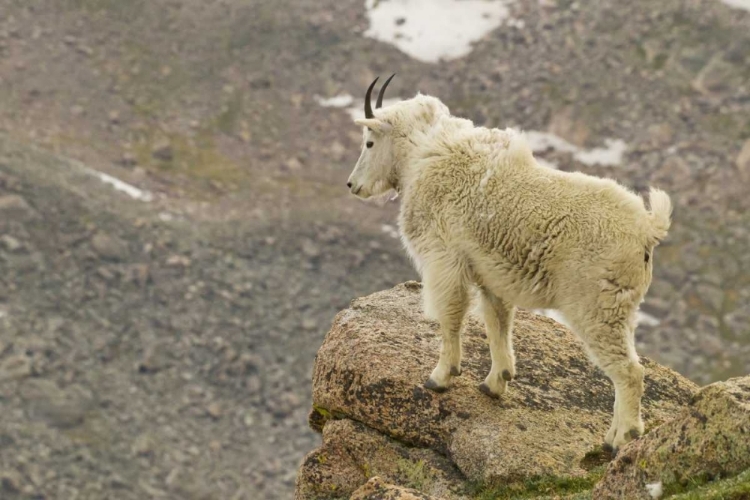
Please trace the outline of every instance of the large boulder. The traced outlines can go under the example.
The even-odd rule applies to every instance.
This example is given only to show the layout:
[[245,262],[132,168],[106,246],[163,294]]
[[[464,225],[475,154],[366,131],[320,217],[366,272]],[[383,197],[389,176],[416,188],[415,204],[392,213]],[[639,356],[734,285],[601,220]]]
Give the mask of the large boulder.
[[[550,319],[527,311],[517,311],[514,332],[518,376],[500,400],[490,399],[477,389],[491,367],[483,325],[470,314],[463,333],[463,373],[448,392],[437,394],[422,386],[437,361],[440,343],[439,326],[422,315],[419,283],[411,282],[354,301],[349,309],[339,313],[317,356],[313,376],[313,409],[310,416],[311,427],[324,433],[324,446],[307,457],[298,479],[297,498],[344,498],[365,482],[373,470],[364,466],[376,447],[362,448],[352,454],[352,444],[381,434],[391,445],[432,451],[431,457],[448,457],[445,462],[425,460],[428,468],[451,470],[441,479],[443,490],[425,492],[445,498],[462,498],[451,486],[458,477],[473,483],[496,484],[541,476],[584,476],[590,467],[587,454],[600,445],[611,421],[614,392],[610,381],[589,362],[579,341],[563,326]],[[678,414],[695,392],[696,386],[678,374],[643,357],[646,372],[643,416],[648,430]],[[321,450],[348,450],[339,470],[312,460]],[[340,438],[342,425],[351,426],[346,438]],[[393,473],[384,480],[403,485]],[[320,497],[321,492],[334,490],[338,493]],[[340,424],[341,420],[359,422],[355,424]]]
[[686,487],[722,477],[732,476],[750,468],[750,375],[712,384],[701,389],[677,418],[661,426],[637,441],[626,446],[608,468],[603,479],[594,490],[594,499],[652,499],[650,492],[657,485],[666,492],[678,491]]

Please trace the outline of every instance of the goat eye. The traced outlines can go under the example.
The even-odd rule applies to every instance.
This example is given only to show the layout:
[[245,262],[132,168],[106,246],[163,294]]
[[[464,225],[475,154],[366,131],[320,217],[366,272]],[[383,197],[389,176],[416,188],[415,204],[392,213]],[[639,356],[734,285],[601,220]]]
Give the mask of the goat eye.
[[373,147],[374,143],[373,141],[369,141],[367,142],[366,143],[366,147],[369,148]]

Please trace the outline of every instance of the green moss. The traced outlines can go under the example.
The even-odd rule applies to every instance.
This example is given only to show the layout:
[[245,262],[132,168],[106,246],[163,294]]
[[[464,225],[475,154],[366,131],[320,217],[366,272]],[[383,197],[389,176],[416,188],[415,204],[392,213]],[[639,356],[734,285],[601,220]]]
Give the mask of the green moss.
[[400,459],[397,463],[398,473],[404,477],[403,485],[410,488],[416,489],[420,491],[424,491],[428,488],[434,479],[432,471],[425,467],[425,462],[421,460],[415,462],[407,459]]
[[680,485],[670,485],[664,489],[664,496],[661,498],[669,498],[672,500],[746,500],[750,499],[750,469],[732,478],[709,482],[703,477],[693,478]]
[[548,476],[531,478],[524,481],[512,482],[508,484],[474,484],[467,493],[474,500],[501,500],[540,499],[548,496],[575,499],[586,499],[591,498],[590,491],[603,475],[606,467],[604,464],[590,470],[586,476],[578,477],[552,477]]

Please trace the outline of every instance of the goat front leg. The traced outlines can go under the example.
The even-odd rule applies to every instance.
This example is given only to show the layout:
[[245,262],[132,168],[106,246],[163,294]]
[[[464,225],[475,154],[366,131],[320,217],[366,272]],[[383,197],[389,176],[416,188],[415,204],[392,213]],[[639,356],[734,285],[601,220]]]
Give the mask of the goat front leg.
[[490,397],[498,397],[506,391],[507,383],[516,377],[515,358],[512,343],[512,326],[515,308],[484,288],[481,291],[481,306],[491,353],[492,367],[484,382],[480,384],[479,390]]
[[461,375],[461,350],[460,331],[468,305],[467,286],[460,265],[433,265],[425,269],[423,287],[425,310],[428,316],[439,321],[442,338],[440,357],[437,365],[424,385],[426,388],[439,392],[446,390],[450,385],[451,377]]

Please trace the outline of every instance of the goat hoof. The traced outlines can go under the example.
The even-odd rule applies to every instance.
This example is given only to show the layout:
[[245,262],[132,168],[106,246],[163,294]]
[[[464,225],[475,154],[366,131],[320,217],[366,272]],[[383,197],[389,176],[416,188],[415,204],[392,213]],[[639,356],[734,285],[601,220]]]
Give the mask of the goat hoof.
[[633,428],[628,432],[629,436],[632,440],[635,440],[639,438],[640,437],[640,433],[637,429]]
[[508,382],[512,380],[512,377],[510,371],[506,369],[502,371],[502,379]]
[[451,367],[450,371],[450,375],[453,376],[460,376],[462,372],[461,368],[459,367]]
[[435,392],[442,393],[446,391],[448,387],[444,387],[439,385],[431,379],[429,379],[424,383],[424,387]]
[[488,396],[494,399],[498,399],[499,395],[495,394],[486,383],[482,382],[479,386],[479,391]]
[[614,453],[614,449],[612,445],[610,444],[605,442],[602,446],[602,450],[605,452],[612,454]]

